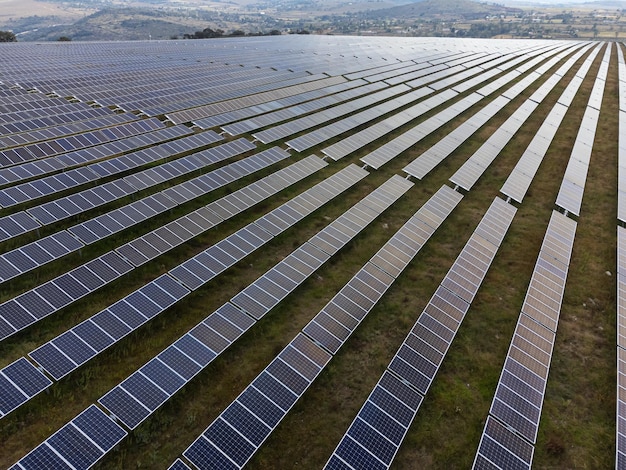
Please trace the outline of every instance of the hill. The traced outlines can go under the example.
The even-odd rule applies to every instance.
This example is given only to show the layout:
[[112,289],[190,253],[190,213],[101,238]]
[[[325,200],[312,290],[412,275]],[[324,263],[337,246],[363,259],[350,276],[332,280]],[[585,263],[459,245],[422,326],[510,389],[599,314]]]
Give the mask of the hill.
[[509,7],[501,5],[481,3],[468,0],[423,0],[411,4],[398,6],[386,9],[367,12],[368,17],[373,19],[390,18],[401,18],[405,20],[415,19],[428,20],[472,20],[484,18],[488,16],[498,16],[502,15],[509,16],[518,13],[522,13],[522,9]]

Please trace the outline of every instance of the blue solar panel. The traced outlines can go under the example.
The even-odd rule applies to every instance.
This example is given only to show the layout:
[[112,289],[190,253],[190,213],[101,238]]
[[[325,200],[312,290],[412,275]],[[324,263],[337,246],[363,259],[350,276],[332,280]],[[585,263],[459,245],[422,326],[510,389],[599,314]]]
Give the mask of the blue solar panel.
[[78,470],[89,469],[104,453],[77,429],[70,424],[62,428],[47,440],[47,443],[54,449],[69,463]]
[[335,452],[336,455],[351,465],[354,469],[382,470],[386,470],[388,466],[380,461],[363,447],[349,437],[341,440],[341,442]]
[[96,351],[99,352],[103,350],[114,342],[113,338],[100,328],[90,319],[81,323],[73,328],[74,333],[78,336]]
[[141,368],[140,371],[153,382],[170,395],[174,394],[178,390],[186,383],[185,379],[183,378],[169,367],[157,358],[154,358]]
[[72,470],[72,467],[65,462],[61,457],[44,442],[20,460],[19,464],[26,470],[39,470],[43,469],[68,470]]
[[28,397],[14,386],[7,378],[0,374],[0,411],[1,415],[7,414],[18,407],[28,399]]
[[263,394],[253,387],[248,387],[237,399],[241,404],[251,411],[254,415],[258,417],[270,427],[275,427],[285,414],[279,407]]
[[121,422],[125,424],[128,428],[133,429],[139,425],[145,418],[149,416],[150,412],[147,408],[136,400],[128,393],[118,386],[114,388],[101,398],[100,397],[99,402],[118,418]]
[[146,377],[139,371],[137,371],[120,384],[126,391],[152,411],[153,411],[158,407],[168,398],[168,394],[166,393]]
[[109,418],[98,408],[94,405],[92,405],[72,420],[72,423],[102,449],[106,452],[111,449],[124,438],[128,434],[124,430]]
[[72,361],[56,347],[51,343],[46,343],[30,353],[29,356],[39,364],[56,379],[58,380],[76,368],[77,364]]
[[29,398],[34,396],[53,383],[42,373],[33,366],[29,361],[22,357],[16,361],[2,369],[2,373],[23,391]]
[[212,470],[216,469],[225,470],[237,470],[241,467],[238,466],[223,453],[219,450],[203,436],[200,436],[183,454],[188,460],[192,462],[195,466],[201,470]]
[[243,466],[253,454],[256,448],[251,444],[239,433],[220,418],[217,418],[202,435],[210,441],[226,455],[232,459],[238,466]]
[[159,354],[157,357],[180,375],[187,380],[191,379],[201,368],[198,364],[174,346],[172,345]]
[[252,385],[260,391],[281,408],[285,411],[289,410],[292,405],[293,405],[299,396],[296,395],[283,385],[264,371],[253,381]]
[[236,429],[249,440],[253,444],[258,447],[273,430],[265,424],[257,417],[252,414],[248,409],[244,407],[236,400],[227,408],[220,417]]

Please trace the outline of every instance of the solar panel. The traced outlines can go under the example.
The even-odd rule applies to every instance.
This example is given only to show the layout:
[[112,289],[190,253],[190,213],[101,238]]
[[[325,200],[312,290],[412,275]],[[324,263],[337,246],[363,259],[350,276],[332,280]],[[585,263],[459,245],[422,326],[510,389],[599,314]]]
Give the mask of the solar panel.
[[491,417],[488,417],[473,468],[478,469],[508,468],[513,469],[530,469],[534,450],[532,446]]

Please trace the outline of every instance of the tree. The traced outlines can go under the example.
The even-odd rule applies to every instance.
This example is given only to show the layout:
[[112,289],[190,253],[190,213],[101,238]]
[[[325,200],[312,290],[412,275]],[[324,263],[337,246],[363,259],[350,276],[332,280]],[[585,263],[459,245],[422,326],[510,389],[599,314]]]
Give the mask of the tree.
[[0,42],[17,42],[17,39],[15,35],[12,31],[0,31]]

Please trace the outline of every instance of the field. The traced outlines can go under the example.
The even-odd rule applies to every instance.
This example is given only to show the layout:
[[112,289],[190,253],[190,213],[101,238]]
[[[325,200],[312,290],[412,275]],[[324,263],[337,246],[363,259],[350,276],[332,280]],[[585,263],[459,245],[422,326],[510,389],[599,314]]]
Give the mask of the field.
[[[107,91],[121,107],[152,88],[172,109],[153,116],[173,129],[171,117],[191,106],[173,94],[193,89],[196,96],[238,107],[234,90],[251,100],[265,93],[244,82],[273,76],[268,89],[286,91],[290,85],[279,86],[281,81],[318,73],[351,81],[350,73],[419,59],[437,53],[464,52],[468,61],[487,51],[495,56],[528,47],[557,45],[549,41],[415,39],[282,36],[258,39],[82,44],[14,45],[23,49],[0,49],[0,58],[16,65],[0,72],[2,84],[37,82],[40,92],[58,92],[65,99]],[[617,47],[626,52],[623,44],[614,42],[579,217],[569,216],[578,222],[534,452],[533,468],[610,468],[615,466],[617,275],[618,144],[620,103]],[[602,44],[521,203],[511,202],[518,211],[392,464],[392,468],[471,468],[548,223],[608,42]],[[247,469],[322,468],[492,202],[511,172],[591,50],[587,49],[545,97],[478,180],[458,204],[250,460]],[[414,186],[160,407],[94,466],[101,469],[166,468],[215,420],[402,225],[443,185],[455,188],[449,179],[574,52],[570,50],[522,91],[421,180],[413,178]],[[369,175],[104,351],[0,419],[0,468],[8,468],[88,407],[393,175],[407,176],[402,169],[547,60],[543,60],[425,136],[379,169],[367,168]],[[248,209],[0,342],[0,368],[27,356],[30,352],[352,163],[363,167],[361,159],[486,85],[479,83],[342,158]],[[436,94],[432,93],[367,121],[289,158],[15,278],[0,283],[0,302],[5,302],[138,237],[313,154],[321,156],[323,150]],[[210,167],[160,183],[73,217],[1,242],[0,251],[4,253],[214,169]],[[120,175],[0,209],[0,229],[6,216],[112,180]],[[255,141],[256,149],[217,165],[224,165],[308,134],[309,128],[271,142]],[[211,147],[275,127],[278,122],[241,135],[227,135]],[[341,117],[332,115],[315,129],[359,114],[356,110]],[[147,120],[143,109],[128,108],[136,119]],[[45,82],[57,75],[64,85]],[[272,108],[253,103],[261,114]],[[196,120],[179,118],[187,128]],[[330,103],[321,110],[340,109]],[[194,126],[196,136],[207,133]],[[501,70],[490,81],[505,75]]]

